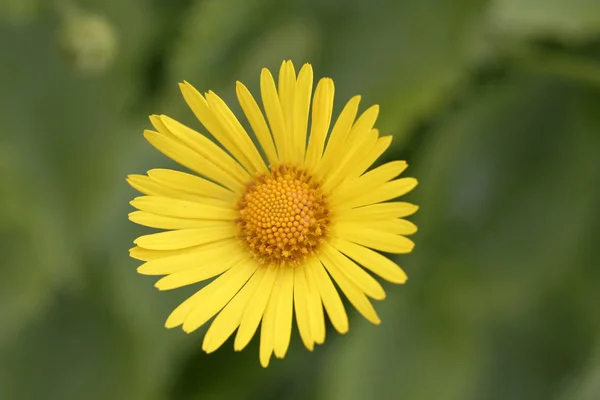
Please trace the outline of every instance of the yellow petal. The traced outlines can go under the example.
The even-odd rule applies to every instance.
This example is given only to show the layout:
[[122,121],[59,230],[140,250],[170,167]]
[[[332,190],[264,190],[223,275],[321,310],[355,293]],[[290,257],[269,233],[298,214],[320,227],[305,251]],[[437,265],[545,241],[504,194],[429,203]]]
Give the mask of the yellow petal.
[[171,257],[195,252],[196,251],[201,248],[205,248],[206,246],[217,245],[217,242],[211,242],[213,243],[189,247],[185,248],[168,250],[154,250],[142,248],[138,246],[130,249],[130,256],[134,258],[139,260],[146,261],[157,260],[161,258]]
[[344,183],[348,178],[348,174],[355,165],[357,161],[364,152],[370,150],[371,147],[375,145],[378,135],[377,130],[370,130],[370,131],[347,141],[343,147],[341,152],[344,156],[336,163],[335,167],[328,172],[323,183],[323,191],[326,193],[336,193],[340,184]]
[[253,295],[247,308],[244,312],[239,329],[236,335],[234,346],[234,351],[240,351],[244,349],[254,335],[259,325],[264,313],[276,278],[278,274],[279,268],[271,266],[267,268],[267,272],[261,282],[259,287]]
[[156,282],[155,287],[160,290],[169,290],[197,283],[214,277],[223,273],[228,270],[237,263],[247,258],[246,254],[229,254],[221,252],[213,256],[215,259],[211,260],[196,259],[197,267],[183,269],[173,272]]
[[237,265],[230,269],[180,304],[169,316],[164,325],[168,328],[172,328],[181,325],[190,313],[195,308],[209,302],[213,295],[225,287],[229,286],[231,282],[237,282],[242,277],[246,276],[251,268],[251,263],[240,262]]
[[243,315],[253,295],[260,285],[260,284],[268,269],[260,267],[254,274],[246,284],[225,307],[217,316],[208,330],[204,338],[202,348],[206,353],[211,353],[217,350],[231,335],[239,325]]
[[281,282],[281,286],[277,303],[277,307],[275,321],[274,344],[274,352],[276,357],[283,358],[285,355],[289,346],[292,328],[293,302],[294,278],[294,272],[292,268],[283,268],[280,276]]
[[[261,365],[265,368],[269,365],[270,359],[275,347],[275,330],[277,311],[277,305],[279,298],[279,294],[281,290],[281,281],[279,280],[274,283],[268,299],[262,320],[260,339],[259,358]],[[282,268],[279,272],[283,272]]]
[[239,265],[244,265],[236,274],[231,276],[226,282],[219,284],[217,289],[208,297],[206,302],[198,303],[196,306],[186,317],[183,324],[183,330],[188,333],[192,332],[200,327],[221,310],[238,292],[246,283],[259,267],[257,262],[249,256],[240,259]]
[[199,120],[215,139],[228,151],[232,154],[235,159],[249,171],[253,172],[253,168],[248,155],[240,148],[240,143],[232,133],[223,123],[219,115],[216,115],[206,99],[190,84],[185,81],[179,85],[182,93],[188,105]]
[[308,120],[313,82],[313,72],[311,64],[304,64],[299,73],[294,94],[293,107],[293,113],[292,120],[293,122],[292,161],[299,164],[304,161],[308,124]]
[[284,61],[280,67],[278,87],[278,94],[285,121],[286,138],[284,152],[286,155],[286,160],[293,161],[293,155],[294,145],[292,136],[293,134],[293,110],[296,80],[296,75],[294,67],[291,61]]
[[363,157],[362,157],[354,164],[353,168],[348,171],[347,175],[347,179],[354,179],[360,176],[388,149],[392,142],[393,136],[385,136],[378,138],[375,144],[371,149],[366,151]]
[[174,230],[177,229],[203,228],[222,225],[223,221],[216,221],[196,219],[174,217],[155,214],[143,211],[135,211],[128,214],[129,220],[140,225],[160,229]]
[[137,272],[145,275],[165,275],[189,269],[200,269],[213,268],[217,265],[226,264],[232,254],[238,254],[242,249],[237,237],[223,240],[194,247],[172,254],[167,253],[167,255],[149,260],[145,263],[138,267]]
[[153,259],[157,259],[161,257],[161,252],[159,251],[154,251],[141,248],[137,246],[135,246],[129,250],[129,254],[132,258],[143,261],[148,261]]
[[401,196],[411,191],[417,186],[418,182],[415,178],[402,178],[385,183],[375,188],[371,191],[361,196],[358,196],[351,200],[344,203],[344,206],[353,208],[391,200]]
[[181,218],[187,218],[211,220],[233,221],[239,217],[239,212],[232,207],[227,208],[187,201],[163,197],[151,196],[142,196],[134,199],[129,203],[134,207],[140,210],[156,214]]
[[334,98],[334,82],[329,78],[322,78],[317,85],[313,102],[311,128],[306,155],[305,164],[309,170],[314,170],[323,153],[325,142],[331,121]]
[[377,300],[383,300],[386,296],[384,289],[374,278],[337,250],[327,243],[324,243],[322,247],[323,254],[329,260],[336,265],[337,269],[342,273],[360,290],[370,297]]
[[[239,181],[243,183],[251,179],[251,177],[248,173],[238,162],[212,141],[203,135],[167,116],[161,114],[160,118],[163,123],[172,134],[184,144]],[[246,164],[242,164],[247,168]]]
[[323,307],[320,294],[319,293],[317,282],[313,269],[309,267],[304,267],[303,269],[306,277],[308,308],[308,312],[310,319],[310,326],[313,339],[315,343],[320,344],[324,343],[325,339],[325,323]]
[[309,290],[306,281],[304,269],[303,267],[294,268],[294,306],[297,324],[300,336],[306,348],[312,351],[314,347],[314,342],[312,336],[312,332],[310,323],[309,304]]
[[129,175],[127,178],[127,182],[135,189],[143,194],[156,196],[167,197],[183,200],[194,201],[202,200],[204,198],[190,193],[166,187],[156,182],[149,177],[144,175]]
[[378,189],[385,183],[393,179],[402,173],[408,166],[405,161],[393,161],[382,165],[372,170],[355,180],[345,182],[332,193],[332,203],[336,205],[344,204],[361,197],[360,195],[367,193],[371,193],[373,190]]
[[387,203],[375,204],[357,208],[336,210],[336,216],[339,221],[359,221],[371,219],[386,219],[410,216],[416,212],[419,207],[413,204],[405,202],[391,202]]
[[221,226],[217,228],[210,228],[188,229],[162,232],[143,236],[137,238],[134,243],[140,247],[152,250],[170,250],[181,249],[198,245],[214,242],[236,236],[235,224]]
[[334,247],[377,275],[390,282],[400,284],[404,283],[407,279],[406,273],[395,263],[386,257],[372,250],[340,238],[332,238],[331,243]]
[[279,160],[277,154],[271,133],[260,109],[254,98],[246,87],[239,80],[236,84],[236,94],[241,107],[261,146],[265,153],[269,164],[277,164]]
[[290,145],[286,142],[286,125],[282,108],[272,75],[268,69],[264,68],[261,72],[260,83],[262,102],[274,140],[280,162],[285,163],[289,162],[288,153],[286,146]]
[[340,296],[320,261],[316,259],[309,260],[306,267],[314,277],[325,309],[334,327],[339,333],[344,334],[348,331],[348,318]]
[[154,128],[161,134],[170,138],[170,139],[174,139],[180,142],[175,135],[171,132],[169,130],[164,124],[161,119],[160,115],[150,115],[150,117],[149,118]]
[[217,184],[197,176],[178,171],[166,169],[153,169],[148,172],[148,176],[154,181],[163,186],[171,188],[179,191],[191,193],[201,197],[208,197],[220,199],[228,201],[236,201],[237,195],[231,191]]
[[208,160],[186,146],[176,140],[156,132],[145,130],[144,136],[155,148],[173,160],[197,173],[210,179],[230,189],[234,192],[239,193],[244,189],[244,185]]
[[354,307],[368,320],[374,324],[379,324],[380,320],[371,303],[362,291],[350,280],[342,273],[339,266],[324,253],[319,256],[321,261],[338,285],[342,291]]
[[335,164],[339,159],[343,146],[347,139],[348,135],[356,117],[361,97],[359,96],[355,96],[349,100],[340,114],[333,128],[326,147],[323,156],[317,165],[316,171],[317,175],[321,178],[325,177],[327,173]]
[[401,254],[411,252],[414,247],[414,243],[409,239],[403,236],[366,228],[356,229],[361,225],[356,223],[340,222],[334,228],[333,236],[345,239],[357,244],[385,252]]
[[411,235],[417,232],[418,228],[415,224],[409,221],[402,219],[387,219],[383,220],[370,220],[362,222],[356,225],[367,228],[391,233],[403,235]]
[[222,99],[210,90],[207,95],[206,99],[213,113],[219,120],[235,144],[248,159],[249,165],[245,167],[254,173],[267,173],[267,168],[259,152],[247,133],[233,113]]

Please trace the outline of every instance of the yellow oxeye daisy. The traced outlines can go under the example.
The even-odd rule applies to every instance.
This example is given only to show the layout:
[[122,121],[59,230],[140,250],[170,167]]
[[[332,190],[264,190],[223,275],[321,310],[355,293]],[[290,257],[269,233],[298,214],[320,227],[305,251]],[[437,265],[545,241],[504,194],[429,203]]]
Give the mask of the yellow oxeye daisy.
[[297,75],[290,60],[281,64],[277,86],[269,70],[263,69],[259,80],[264,114],[247,88],[237,81],[237,97],[261,150],[222,99],[210,91],[203,96],[187,82],[179,84],[186,102],[205,128],[221,146],[205,136],[164,115],[149,117],[156,131],[145,130],[144,137],[157,149],[197,175],[165,169],[152,169],[145,175],[130,175],[127,181],[144,195],[130,202],[138,210],[129,214],[130,221],[166,231],[137,238],[129,255],[144,262],[137,271],[146,275],[165,275],[155,284],[159,290],[168,290],[215,278],[174,310],[165,322],[168,329],[182,325],[184,332],[192,332],[214,318],[204,338],[203,349],[208,353],[215,351],[237,330],[233,348],[238,351],[246,347],[260,326],[260,364],[267,367],[272,354],[283,359],[289,346],[294,312],[302,341],[309,350],[325,341],[325,310],[334,328],[342,334],[349,330],[348,318],[335,283],[353,306],[370,322],[379,324],[380,320],[369,299],[385,299],[383,287],[365,269],[392,283],[405,283],[406,275],[397,264],[377,252],[409,253],[415,244],[405,236],[416,232],[416,226],[403,218],[416,212],[418,207],[406,202],[391,201],[413,189],[418,184],[415,178],[396,178],[408,167],[405,161],[393,161],[366,172],[391,143],[391,136],[380,137],[374,126],[380,109],[375,104],[357,117],[360,97],[356,96],[349,100],[331,128],[335,84],[328,77],[319,80],[313,97],[313,73],[311,65],[305,64]]

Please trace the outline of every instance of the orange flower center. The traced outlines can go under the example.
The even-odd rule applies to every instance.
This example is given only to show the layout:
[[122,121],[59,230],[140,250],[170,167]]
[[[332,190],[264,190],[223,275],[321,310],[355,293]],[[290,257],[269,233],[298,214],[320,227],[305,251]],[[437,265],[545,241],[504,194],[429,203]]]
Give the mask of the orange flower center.
[[327,236],[329,223],[329,211],[319,183],[307,172],[292,166],[277,166],[269,173],[260,176],[248,186],[239,203],[240,218],[238,222],[241,235],[246,241],[255,257],[263,264],[288,265],[297,265],[317,249]]

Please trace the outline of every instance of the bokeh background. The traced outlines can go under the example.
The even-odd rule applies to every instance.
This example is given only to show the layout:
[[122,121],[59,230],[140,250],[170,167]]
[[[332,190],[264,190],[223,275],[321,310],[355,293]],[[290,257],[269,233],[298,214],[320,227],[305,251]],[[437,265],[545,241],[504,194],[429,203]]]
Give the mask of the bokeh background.
[[[285,2],[273,0],[0,0],[0,399],[18,399],[262,399],[600,400],[600,15],[600,0],[310,0]],[[186,79],[203,91],[214,89],[235,107],[235,79],[243,80],[256,94],[261,66],[277,70],[282,59],[313,63],[316,77],[329,76],[335,79],[337,108],[353,94],[363,94],[363,105],[381,104],[379,130],[396,137],[386,159],[407,159],[421,184],[409,198],[422,207],[414,219],[420,227],[414,253],[396,258],[410,276],[405,286],[385,285],[389,298],[375,305],[384,323],[375,328],[351,310],[349,334],[341,336],[329,329],[327,341],[312,353],[304,349],[295,331],[288,356],[264,370],[259,365],[257,339],[243,353],[234,353],[230,339],[219,352],[206,356],[200,349],[204,330],[189,335],[162,327],[171,309],[197,288],[158,293],[151,277],[136,275],[137,262],[127,257],[132,240],[145,231],[126,220],[134,191],[125,184],[125,175],[174,165],[143,140],[142,130],[149,127],[148,113],[166,113],[200,129],[178,92],[177,82]]]

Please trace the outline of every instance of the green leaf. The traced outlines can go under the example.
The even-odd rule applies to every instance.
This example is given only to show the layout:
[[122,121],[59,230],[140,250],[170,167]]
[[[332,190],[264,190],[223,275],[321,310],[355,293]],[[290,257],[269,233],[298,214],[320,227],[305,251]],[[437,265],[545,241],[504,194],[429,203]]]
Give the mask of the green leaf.
[[388,299],[379,307],[382,327],[359,325],[359,331],[339,341],[339,347],[332,349],[322,382],[324,398],[420,398],[462,399],[467,398],[510,399],[547,398],[560,387],[560,381],[579,369],[589,352],[594,332],[589,325],[598,319],[592,309],[580,306],[597,300],[590,290],[580,294],[581,280],[588,270],[583,255],[595,250],[590,243],[581,241],[592,229],[599,197],[594,182],[600,181],[600,171],[594,156],[600,147],[597,135],[600,124],[597,93],[580,86],[570,86],[531,76],[512,77],[473,95],[454,111],[437,122],[422,147],[415,174],[421,183],[414,196],[421,209],[415,218],[419,227],[414,254],[398,257],[410,276],[406,286],[390,288]]
[[561,40],[570,41],[580,41],[591,39],[600,32],[600,2],[593,0],[494,0],[490,14],[490,24],[492,28],[503,34],[524,38],[531,38],[550,37]]

